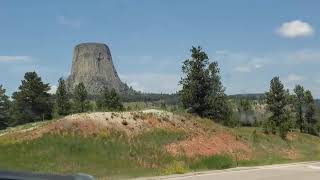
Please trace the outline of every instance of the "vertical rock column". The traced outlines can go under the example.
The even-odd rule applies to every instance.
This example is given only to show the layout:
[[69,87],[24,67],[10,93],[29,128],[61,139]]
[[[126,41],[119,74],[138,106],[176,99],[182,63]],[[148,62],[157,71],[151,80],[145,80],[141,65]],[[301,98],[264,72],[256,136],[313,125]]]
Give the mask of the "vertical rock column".
[[100,94],[102,90],[106,87],[120,91],[124,85],[121,81],[114,67],[110,50],[107,45],[100,43],[83,43],[78,45],[74,48],[72,66],[71,70],[71,74],[67,80],[67,84],[69,91],[73,91],[74,87],[79,83],[83,82],[87,90],[90,95],[95,95]]

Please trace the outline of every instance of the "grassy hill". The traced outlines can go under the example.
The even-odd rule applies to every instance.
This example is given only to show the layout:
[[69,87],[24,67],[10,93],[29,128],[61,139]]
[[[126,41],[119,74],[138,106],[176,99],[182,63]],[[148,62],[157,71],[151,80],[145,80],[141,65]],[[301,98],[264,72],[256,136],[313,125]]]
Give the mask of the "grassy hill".
[[102,179],[114,179],[180,173],[211,169],[220,169],[238,166],[243,166],[314,160],[320,160],[320,138],[313,136],[296,132],[289,133],[287,140],[283,140],[276,135],[265,135],[261,129],[252,127],[228,128],[215,123],[209,120],[186,114],[174,114],[169,112],[154,110],[148,110],[139,112],[121,112],[117,113],[109,112],[76,114],[57,120],[28,124],[0,131],[0,170],[13,170],[58,173],[66,174],[71,173],[87,173]]

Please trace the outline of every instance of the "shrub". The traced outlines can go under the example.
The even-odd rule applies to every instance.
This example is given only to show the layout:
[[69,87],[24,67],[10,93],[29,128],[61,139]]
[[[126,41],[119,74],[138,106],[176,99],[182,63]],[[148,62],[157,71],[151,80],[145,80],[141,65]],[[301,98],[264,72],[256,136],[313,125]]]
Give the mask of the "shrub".
[[231,157],[228,155],[215,155],[213,156],[207,157],[202,159],[198,161],[190,167],[193,169],[222,169],[229,168],[233,166],[233,162],[232,157]]

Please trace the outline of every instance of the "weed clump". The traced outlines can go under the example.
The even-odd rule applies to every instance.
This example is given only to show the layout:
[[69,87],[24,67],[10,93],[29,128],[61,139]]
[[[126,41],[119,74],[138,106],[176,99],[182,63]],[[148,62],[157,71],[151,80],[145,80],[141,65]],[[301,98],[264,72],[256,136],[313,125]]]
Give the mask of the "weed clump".
[[185,163],[178,161],[173,161],[173,163],[168,166],[163,170],[164,172],[164,174],[183,174],[187,172],[188,172],[188,168],[186,167]]
[[233,165],[233,158],[228,155],[213,155],[215,156],[206,157],[201,159],[190,166],[191,169],[222,169],[231,168]]

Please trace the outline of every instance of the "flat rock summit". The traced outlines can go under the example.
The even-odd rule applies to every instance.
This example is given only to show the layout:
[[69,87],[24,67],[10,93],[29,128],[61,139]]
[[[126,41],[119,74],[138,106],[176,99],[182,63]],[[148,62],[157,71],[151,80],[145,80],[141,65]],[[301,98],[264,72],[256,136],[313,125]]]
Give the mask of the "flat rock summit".
[[75,86],[82,82],[83,82],[87,90],[90,95],[95,95],[100,94],[105,87],[109,89],[114,89],[118,91],[121,91],[127,86],[123,83],[122,83],[113,64],[111,53],[109,48],[106,44],[100,43],[82,43],[75,46],[73,54],[73,59],[72,64],[71,73],[67,80],[67,87],[70,92],[74,90]]

